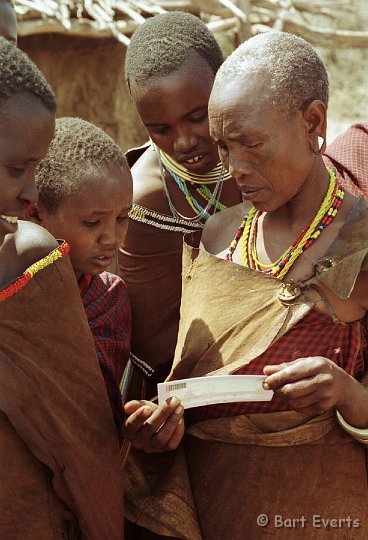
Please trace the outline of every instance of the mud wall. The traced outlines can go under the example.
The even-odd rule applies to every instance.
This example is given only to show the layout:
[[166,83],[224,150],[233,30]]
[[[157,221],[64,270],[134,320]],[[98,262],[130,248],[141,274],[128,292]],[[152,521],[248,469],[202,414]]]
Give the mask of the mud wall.
[[90,121],[101,127],[115,139],[124,150],[143,143],[147,137],[146,133],[133,107],[124,83],[123,68],[126,48],[114,39],[88,39],[52,34],[45,34],[19,38],[19,47],[27,53],[42,71],[55,91],[58,104],[57,116],[77,116]]

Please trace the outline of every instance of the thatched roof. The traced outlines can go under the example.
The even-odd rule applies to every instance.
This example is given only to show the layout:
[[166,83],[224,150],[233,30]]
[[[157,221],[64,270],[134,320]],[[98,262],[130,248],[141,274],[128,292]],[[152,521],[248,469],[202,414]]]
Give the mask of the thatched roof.
[[368,33],[334,29],[327,27],[314,26],[313,16],[320,15],[327,20],[336,18],[344,11],[354,11],[354,0],[14,0],[18,21],[18,31],[20,36],[47,33],[63,33],[78,36],[99,38],[113,36],[125,45],[129,43],[129,37],[134,31],[147,17],[170,10],[178,10],[189,11],[201,17],[213,31],[233,29],[239,36],[239,41],[254,34],[275,29],[288,31],[304,37],[315,45],[359,47],[368,46]]

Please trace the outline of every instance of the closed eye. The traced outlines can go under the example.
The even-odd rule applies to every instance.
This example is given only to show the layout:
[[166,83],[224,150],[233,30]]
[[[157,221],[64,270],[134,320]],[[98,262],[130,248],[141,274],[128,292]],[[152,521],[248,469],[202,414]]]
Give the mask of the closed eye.
[[8,168],[10,173],[13,177],[19,177],[23,174],[26,169],[26,167],[24,166],[12,166]]
[[95,220],[93,221],[85,221],[81,222],[87,227],[91,227],[90,228],[97,226],[100,222],[100,220]]
[[262,143],[242,143],[245,148],[249,149],[253,149],[258,147],[262,145]]
[[164,134],[169,130],[169,126],[165,125],[161,125],[163,126],[146,126],[147,129],[150,133],[158,135]]
[[189,119],[190,121],[195,123],[199,123],[207,119],[208,115],[207,111],[204,112],[199,115],[191,116]]

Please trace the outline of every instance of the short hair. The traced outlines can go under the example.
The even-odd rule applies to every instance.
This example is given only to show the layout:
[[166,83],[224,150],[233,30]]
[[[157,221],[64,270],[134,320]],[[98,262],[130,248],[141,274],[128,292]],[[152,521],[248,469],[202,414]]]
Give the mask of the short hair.
[[273,31],[267,33],[256,35],[238,47],[227,59],[218,71],[215,82],[215,86],[220,85],[228,81],[244,76],[248,70],[264,71],[269,75],[271,95],[275,109],[286,113],[289,118],[297,112],[303,110],[314,100],[321,100],[327,107],[329,95],[329,85],[327,72],[324,63],[312,46],[303,39],[288,33]]
[[56,109],[56,102],[54,94],[49,84],[43,75],[37,67],[26,54],[4,38],[0,36],[0,107],[4,101],[22,92],[29,93],[38,98],[47,109],[53,113]]
[[125,80],[130,91],[132,82],[141,85],[152,79],[167,75],[179,69],[192,50],[196,51],[208,64],[215,75],[223,60],[221,49],[214,36],[202,21],[197,17],[189,13],[173,11],[155,16],[148,19],[136,30],[127,49],[125,61]]
[[126,159],[122,150],[111,137],[98,127],[91,123],[76,117],[63,117],[56,120],[55,133],[46,155],[37,168],[35,174],[35,179],[39,194],[39,201],[49,213],[55,213],[61,200],[78,193],[82,190],[92,171],[99,171],[112,163],[125,168],[130,175],[130,171]]

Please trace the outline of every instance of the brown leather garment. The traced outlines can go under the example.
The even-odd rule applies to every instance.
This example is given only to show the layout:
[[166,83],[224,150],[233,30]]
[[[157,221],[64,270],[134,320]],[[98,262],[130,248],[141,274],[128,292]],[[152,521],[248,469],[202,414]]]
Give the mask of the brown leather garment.
[[0,303],[0,537],[9,540],[49,540],[56,539],[121,540],[123,536],[123,515],[121,461],[118,443],[105,387],[96,356],[93,340],[81,302],[77,285],[68,257],[64,257],[37,273],[20,292]]

